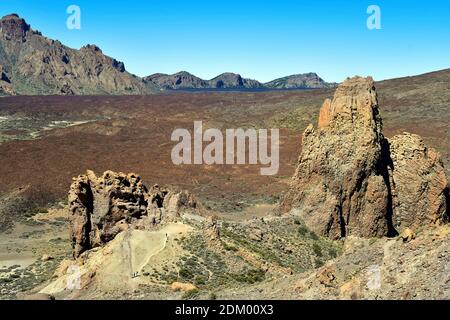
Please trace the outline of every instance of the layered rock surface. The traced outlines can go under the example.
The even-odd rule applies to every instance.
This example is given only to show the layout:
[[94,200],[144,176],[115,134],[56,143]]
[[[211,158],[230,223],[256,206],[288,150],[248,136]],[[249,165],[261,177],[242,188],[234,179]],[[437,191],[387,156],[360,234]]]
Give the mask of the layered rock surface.
[[418,229],[423,224],[435,223],[440,221],[447,222],[448,218],[447,212],[448,198],[447,181],[440,154],[433,149],[426,146],[423,140],[420,136],[407,133],[395,136],[389,140],[392,162],[392,171],[391,186],[393,198],[393,221],[395,226],[401,229],[408,228]]
[[69,211],[70,231],[74,258],[78,256],[85,251],[105,244],[113,239],[119,233],[130,228],[141,229],[151,228],[165,221],[174,221],[184,211],[195,211],[199,208],[196,199],[186,191],[178,192],[156,186],[148,190],[138,175],[118,173],[108,171],[98,178],[91,170],[86,173],[74,179],[69,192]]
[[[303,134],[303,147],[298,166],[292,180],[290,191],[286,195],[280,206],[282,212],[289,212],[299,215],[309,227],[320,234],[334,239],[350,235],[365,237],[392,235],[397,234],[397,228],[416,227],[423,221],[424,211],[431,221],[445,221],[447,213],[445,195],[447,191],[445,175],[439,155],[433,149],[428,149],[417,139],[406,147],[398,136],[390,142],[382,135],[382,121],[380,116],[377,95],[372,78],[355,77],[347,80],[337,88],[333,100],[326,100],[321,109],[317,130],[311,124]],[[407,181],[416,181],[416,187],[412,187]],[[423,205],[416,207],[411,204],[418,201]],[[408,188],[414,189],[414,194],[408,193]],[[410,158],[413,154],[417,155],[416,160]]]

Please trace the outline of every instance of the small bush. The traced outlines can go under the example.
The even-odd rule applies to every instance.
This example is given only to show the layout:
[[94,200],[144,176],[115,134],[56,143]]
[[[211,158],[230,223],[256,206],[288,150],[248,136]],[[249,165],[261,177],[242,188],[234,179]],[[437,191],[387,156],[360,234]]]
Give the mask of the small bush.
[[320,260],[322,259],[316,258],[315,261],[316,268],[322,267],[324,265],[324,261]]
[[314,243],[313,246],[313,250],[315,255],[319,257],[321,257],[323,255],[321,247],[316,243]]
[[38,210],[38,214],[39,213],[45,214],[49,212],[47,208],[41,207],[43,208],[39,208]]
[[239,274],[235,274],[234,277],[235,280],[242,283],[246,283],[253,284],[264,280],[265,276],[265,272],[263,270],[259,269],[252,269],[245,272]]
[[187,300],[194,299],[199,295],[199,291],[198,289],[194,289],[189,291],[188,291],[183,294],[182,299]]
[[207,280],[205,277],[201,276],[196,276],[194,280],[194,284],[198,286],[203,285],[205,285]]
[[308,230],[305,226],[301,226],[298,228],[298,232],[301,236],[305,236],[307,235],[309,231]]
[[180,269],[179,272],[180,277],[187,279],[192,279],[194,276],[192,272],[188,269],[183,267],[183,268]]
[[209,300],[217,300],[217,296],[216,293],[213,292],[209,294]]
[[310,239],[314,240],[315,241],[319,240],[319,238],[314,232],[310,231],[309,234]]
[[332,258],[336,258],[337,256],[337,250],[334,248],[330,248],[329,250],[329,254]]
[[223,243],[223,248],[227,251],[231,251],[235,252],[239,250],[234,246],[226,244],[228,243]]

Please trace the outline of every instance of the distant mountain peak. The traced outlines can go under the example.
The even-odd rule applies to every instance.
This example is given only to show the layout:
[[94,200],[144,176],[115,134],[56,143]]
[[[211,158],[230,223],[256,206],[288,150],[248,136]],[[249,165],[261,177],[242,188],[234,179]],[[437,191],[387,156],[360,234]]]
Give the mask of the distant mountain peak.
[[31,29],[30,25],[26,23],[26,21],[18,16],[18,15],[14,13],[4,16],[0,21],[0,30],[5,40],[19,40],[23,41],[28,33]]
[[0,68],[1,72],[0,87],[0,95],[15,93],[23,95],[70,94],[145,94],[157,91],[153,86],[145,84],[141,79],[127,72],[124,63],[105,55],[98,46],[91,44],[86,45],[79,50],[73,49],[63,45],[60,41],[49,39],[32,29],[27,22],[16,14],[10,14],[3,17],[0,21]]
[[296,74],[276,79],[265,84],[266,87],[274,89],[305,89],[309,88],[314,89],[335,87],[335,84],[326,82],[314,72],[310,72],[308,73],[300,74]]

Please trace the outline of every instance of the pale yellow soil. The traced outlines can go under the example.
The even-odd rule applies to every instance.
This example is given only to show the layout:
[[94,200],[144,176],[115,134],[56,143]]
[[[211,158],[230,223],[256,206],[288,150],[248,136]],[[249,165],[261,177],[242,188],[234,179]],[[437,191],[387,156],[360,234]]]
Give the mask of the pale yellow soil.
[[172,262],[183,254],[183,249],[176,243],[175,239],[179,239],[193,230],[190,226],[180,223],[171,223],[155,231],[130,230],[123,232],[103,248],[95,249],[83,256],[77,261],[65,261],[61,267],[67,270],[59,270],[60,277],[40,291],[44,293],[53,294],[78,294],[67,289],[67,283],[73,280],[75,272],[80,276],[80,282],[82,289],[88,287],[101,287],[103,291],[127,290],[136,288],[140,285],[159,285],[152,281],[152,277],[143,277],[143,271],[153,269],[160,270],[164,265]]

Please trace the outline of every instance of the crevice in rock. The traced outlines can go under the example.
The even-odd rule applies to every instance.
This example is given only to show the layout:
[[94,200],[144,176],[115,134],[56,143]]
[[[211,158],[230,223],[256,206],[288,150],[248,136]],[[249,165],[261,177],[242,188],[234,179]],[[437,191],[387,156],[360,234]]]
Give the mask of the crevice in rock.
[[446,200],[446,211],[445,211],[443,219],[442,219],[444,223],[449,223],[450,221],[450,183],[444,191],[444,195]]
[[340,205],[336,207],[339,220],[340,230],[340,234],[341,238],[345,238],[346,236],[346,223],[342,213],[342,205]]
[[386,237],[394,237],[398,235],[398,231],[395,229],[393,221],[394,209],[394,205],[392,188],[389,175],[389,167],[393,172],[394,168],[394,165],[390,155],[390,147],[389,143],[387,139],[383,138],[381,141],[381,156],[380,160],[378,164],[378,171],[382,176],[384,180],[387,190],[388,194],[387,203],[386,217],[387,229]]

